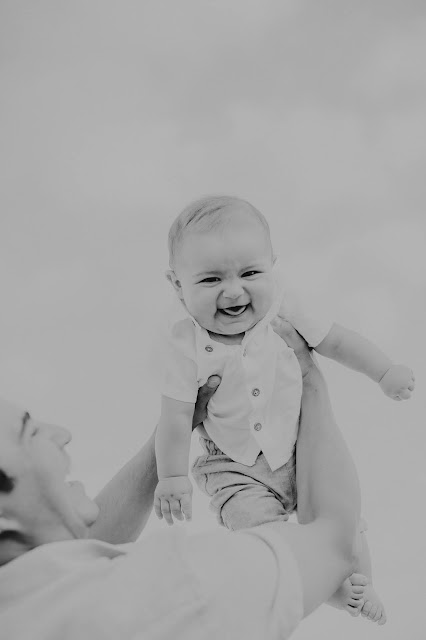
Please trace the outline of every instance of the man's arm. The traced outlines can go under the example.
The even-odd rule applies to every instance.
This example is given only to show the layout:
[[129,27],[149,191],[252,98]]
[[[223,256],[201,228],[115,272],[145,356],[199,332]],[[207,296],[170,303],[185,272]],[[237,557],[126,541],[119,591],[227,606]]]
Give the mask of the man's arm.
[[284,538],[289,544],[298,563],[302,582],[304,610],[305,616],[330,597],[353,571],[355,562],[355,543],[360,515],[360,493],[357,475],[353,461],[335,422],[324,378],[312,359],[304,341],[286,321],[278,318],[274,323],[274,329],[295,352],[301,366],[303,377],[303,389],[300,425],[297,446],[297,467],[298,517],[302,526],[285,523],[278,525]]
[[[89,537],[115,544],[131,542],[137,539],[144,528],[152,510],[154,491],[158,481],[155,454],[155,431],[142,448],[112,479],[99,494],[95,500],[100,509],[99,517],[89,530]],[[207,404],[220,382],[220,378],[213,375],[199,391],[193,417],[193,429],[205,419]]]
[[131,460],[126,463],[101,491],[95,499],[100,510],[98,518],[89,530],[88,537],[115,544],[120,544],[135,541],[145,527],[152,510],[154,491],[158,481],[155,454],[155,430],[142,448]]

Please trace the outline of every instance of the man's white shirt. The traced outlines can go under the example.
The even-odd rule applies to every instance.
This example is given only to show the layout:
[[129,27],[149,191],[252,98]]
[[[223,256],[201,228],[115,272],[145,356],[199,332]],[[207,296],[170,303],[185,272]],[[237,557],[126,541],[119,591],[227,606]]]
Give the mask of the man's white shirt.
[[311,347],[315,347],[328,335],[332,322],[308,300],[304,300],[283,284],[283,277],[278,268],[274,268],[275,282],[274,302],[265,317],[246,333],[240,345],[226,345],[212,340],[207,330],[200,326],[176,296],[169,310],[168,320],[163,339],[164,371],[162,394],[166,397],[195,404],[198,390],[213,373],[221,376],[221,384],[208,404],[208,415],[204,427],[208,435],[222,451],[232,459],[245,465],[252,466],[262,451],[272,470],[276,470],[289,460],[296,442],[302,390],[302,378],[299,364],[294,353],[274,331],[270,323],[277,314],[286,318],[306,340]]
[[94,540],[76,540],[45,544],[0,567],[0,637],[10,640],[169,640],[234,640],[239,637],[248,640],[286,640],[303,617],[301,581],[297,563],[280,530],[281,523],[271,523],[243,532],[230,533],[221,529],[192,537],[186,536],[182,530],[169,530],[142,538],[138,544],[115,546]]

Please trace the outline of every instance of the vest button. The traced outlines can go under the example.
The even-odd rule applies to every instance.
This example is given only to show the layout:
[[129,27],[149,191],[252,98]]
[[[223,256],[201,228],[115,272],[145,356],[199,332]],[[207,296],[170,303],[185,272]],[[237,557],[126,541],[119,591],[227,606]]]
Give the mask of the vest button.
[[256,397],[259,396],[260,392],[261,391],[257,388],[254,388],[252,391],[252,395]]
[[256,431],[260,431],[262,428],[262,424],[260,423],[256,423],[254,426],[254,430]]
[[210,353],[213,352],[213,347],[210,345],[206,345],[205,348],[206,351]]

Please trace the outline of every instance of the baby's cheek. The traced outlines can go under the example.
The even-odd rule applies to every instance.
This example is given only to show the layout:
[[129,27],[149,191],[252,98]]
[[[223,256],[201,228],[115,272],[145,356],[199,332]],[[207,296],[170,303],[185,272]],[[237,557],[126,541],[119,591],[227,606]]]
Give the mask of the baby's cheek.
[[192,300],[192,312],[190,311],[194,318],[203,326],[203,320],[209,318],[216,313],[216,298],[207,292],[198,293],[195,299]]
[[265,314],[271,306],[274,300],[274,287],[268,283],[266,287],[265,284],[257,293],[257,297],[259,304],[258,303],[259,311],[262,307],[262,309]]

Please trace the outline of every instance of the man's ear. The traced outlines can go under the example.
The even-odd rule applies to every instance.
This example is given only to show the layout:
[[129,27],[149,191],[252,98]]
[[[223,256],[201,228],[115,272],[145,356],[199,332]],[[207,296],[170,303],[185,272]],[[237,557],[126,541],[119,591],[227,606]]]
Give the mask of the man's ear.
[[180,299],[183,300],[182,286],[175,273],[173,270],[168,270],[165,275],[167,279],[171,284]]
[[22,525],[14,518],[10,517],[0,514],[0,534],[8,532],[22,533],[23,529]]
[[0,566],[5,564],[13,560],[32,548],[32,544],[30,540],[27,540],[24,528],[19,521],[12,517],[6,516],[2,513],[0,513]]

